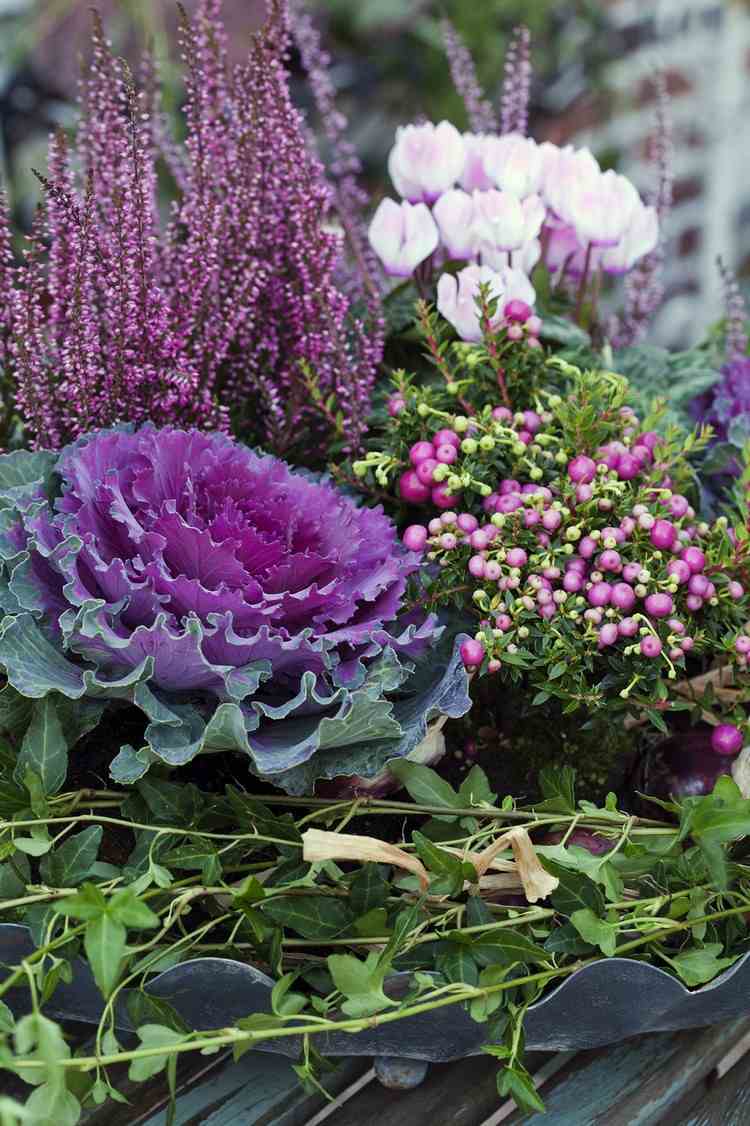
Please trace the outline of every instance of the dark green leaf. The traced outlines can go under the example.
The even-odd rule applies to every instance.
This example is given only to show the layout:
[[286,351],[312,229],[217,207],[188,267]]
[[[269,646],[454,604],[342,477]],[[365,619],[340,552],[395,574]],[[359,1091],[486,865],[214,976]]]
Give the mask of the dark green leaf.
[[449,949],[439,955],[436,964],[438,970],[449,982],[462,982],[474,986],[478,984],[479,976],[479,969],[469,947],[455,944],[451,944]]
[[538,811],[550,812],[575,813],[575,784],[576,772],[572,767],[568,766],[560,767],[544,767],[539,774],[539,783],[543,800],[535,804],[534,808]]
[[547,963],[550,959],[546,950],[519,932],[508,929],[503,929],[476,936],[471,948],[473,954],[482,965],[499,964],[509,965],[516,962],[531,964],[540,962]]
[[276,896],[265,901],[260,909],[264,915],[278,925],[290,928],[306,939],[328,939],[336,937],[345,931],[352,923],[353,917],[350,907],[343,901],[333,897],[315,895]]
[[389,764],[389,769],[406,789],[416,804],[449,809],[462,808],[462,800],[450,784],[435,771],[430,768],[403,758]]
[[138,1028],[146,1024],[156,1024],[167,1027],[178,1033],[187,1034],[190,1030],[180,1015],[174,1007],[162,998],[150,995],[141,989],[133,989],[128,992],[127,1003],[128,1014],[134,1027]]
[[544,943],[544,948],[552,954],[566,954],[574,956],[579,956],[591,953],[592,948],[590,944],[584,942],[574,926],[569,922],[554,928]]
[[126,942],[126,927],[105,912],[87,922],[84,938],[84,946],[87,958],[97,984],[103,995],[107,998],[117,982],[122,965]]
[[53,795],[61,789],[64,783],[68,766],[68,749],[52,695],[48,695],[34,702],[31,720],[23,739],[14,776],[21,784],[28,769],[32,771],[39,777],[44,795]]
[[492,790],[486,774],[479,765],[474,765],[462,781],[458,793],[462,805],[470,806],[481,803],[495,804],[497,796]]
[[577,910],[589,908],[599,917],[604,913],[604,898],[600,889],[594,882],[584,875],[570,870],[546,857],[540,857],[543,867],[559,880],[559,887],[549,896],[553,907],[563,915],[571,916]]
[[62,845],[46,855],[41,862],[40,871],[42,878],[49,886],[61,888],[77,886],[90,876],[98,854],[103,832],[102,826],[91,826],[66,839]]
[[364,915],[375,908],[383,907],[387,901],[389,892],[389,886],[381,867],[374,863],[366,863],[356,873],[350,884],[350,904],[353,914],[357,917]]

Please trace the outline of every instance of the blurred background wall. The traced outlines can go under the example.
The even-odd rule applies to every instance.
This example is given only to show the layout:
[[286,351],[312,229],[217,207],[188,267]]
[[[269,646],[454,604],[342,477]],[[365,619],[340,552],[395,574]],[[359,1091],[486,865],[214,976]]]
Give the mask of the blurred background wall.
[[[334,57],[334,77],[374,197],[388,190],[384,165],[396,125],[423,114],[436,120],[447,116],[464,127],[463,107],[454,93],[442,49],[439,16],[448,14],[475,55],[480,76],[491,96],[499,96],[505,47],[515,23],[531,26],[536,77],[533,95],[532,131],[536,137],[589,144],[605,165],[617,166],[646,191],[653,185],[647,157],[654,116],[654,73],[663,68],[672,98],[676,154],[676,200],[669,233],[668,299],[654,329],[659,339],[674,346],[690,345],[721,312],[721,292],[714,259],[718,253],[744,277],[750,276],[750,5],[747,0],[485,0],[310,0]],[[53,127],[73,127],[76,84],[85,58],[90,0],[0,0],[0,176],[8,184],[18,224],[27,225],[39,192],[30,167],[44,167],[47,135]],[[176,8],[172,0],[100,0],[97,5],[116,48],[135,62],[143,42],[153,43],[167,81],[167,105],[179,127],[180,75],[175,63]],[[262,21],[264,0],[224,0],[225,16],[237,58],[242,57],[249,37]],[[308,100],[303,78],[297,75],[294,88],[301,103]]]

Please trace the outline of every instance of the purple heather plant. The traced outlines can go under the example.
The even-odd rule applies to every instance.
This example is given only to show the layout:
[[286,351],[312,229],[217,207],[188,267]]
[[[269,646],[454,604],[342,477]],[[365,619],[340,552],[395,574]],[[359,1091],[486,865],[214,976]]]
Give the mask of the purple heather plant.
[[[56,446],[90,429],[123,420],[206,426],[244,425],[279,452],[293,447],[303,432],[333,430],[346,446],[356,447],[362,435],[382,339],[368,340],[364,325],[351,316],[350,301],[335,283],[343,242],[330,225],[334,197],[319,160],[308,150],[304,120],[291,101],[284,61],[290,43],[286,0],[271,0],[268,26],[253,39],[247,61],[233,69],[227,61],[219,0],[202,0],[193,24],[183,17],[181,42],[185,71],[185,141],[179,150],[167,135],[151,64],[144,66],[144,89],[137,91],[125,64],[113,56],[97,20],[94,25],[92,61],[82,87],[82,118],[74,153],[59,136],[52,142],[45,184],[46,216],[35,228],[12,293],[11,376],[18,382],[17,409],[38,446]],[[163,159],[178,186],[166,227],[159,218],[157,168]]]
[[472,56],[455,27],[449,19],[445,18],[441,22],[441,30],[445,52],[448,59],[453,83],[465,106],[470,129],[476,133],[497,133],[499,129],[497,116],[491,102],[486,98],[478,78]]
[[146,425],[140,429],[108,429],[85,435],[59,453],[19,451],[0,456],[0,493],[3,504],[0,659],[12,691],[34,699],[72,700],[83,715],[121,701],[136,705],[148,720],[143,749],[123,747],[111,767],[120,782],[136,781],[157,759],[176,767],[207,750],[240,750],[253,772],[294,793],[310,792],[317,777],[377,775],[388,760],[411,753],[425,737],[427,720],[439,714],[462,715],[470,706],[461,658],[432,615],[408,612],[405,595],[420,558],[399,544],[396,528],[380,509],[361,508],[326,481],[295,472],[273,456],[261,456],[221,434]]
[[501,121],[500,130],[502,134],[514,133],[525,136],[528,128],[528,110],[532,76],[532,67],[530,59],[531,36],[528,27],[520,25],[514,31],[506,56],[501,104]]
[[[692,401],[691,411],[694,417],[711,425],[717,438],[741,449],[750,438],[750,358],[747,354],[748,343],[747,326],[748,317],[746,304],[734,274],[720,259],[719,266],[724,285],[726,316],[726,362],[721,370],[719,379],[710,389]],[[734,472],[739,472],[739,463],[733,458],[726,467]]]

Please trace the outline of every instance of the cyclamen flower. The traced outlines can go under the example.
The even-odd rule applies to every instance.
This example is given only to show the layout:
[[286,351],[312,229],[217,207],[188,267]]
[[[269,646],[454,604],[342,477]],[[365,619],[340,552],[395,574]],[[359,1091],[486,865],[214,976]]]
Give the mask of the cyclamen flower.
[[477,301],[480,285],[487,284],[489,288],[489,299],[497,299],[497,309],[490,326],[493,330],[499,328],[503,322],[507,305],[512,301],[519,300],[532,308],[535,300],[535,291],[528,278],[522,271],[508,267],[495,271],[486,266],[473,265],[465,268],[456,275],[445,274],[439,279],[437,289],[437,307],[442,316],[451,323],[464,341],[478,342],[483,338]]
[[380,204],[369,227],[369,240],[388,274],[399,277],[408,277],[414,272],[415,268],[436,250],[439,240],[438,229],[431,213],[424,203],[413,205],[405,201],[400,204],[386,197]]
[[633,268],[636,262],[655,249],[659,240],[659,221],[655,207],[647,207],[638,199],[631,214],[627,227],[616,246],[608,248],[602,253],[600,261],[605,272],[616,275],[623,275]]
[[596,178],[575,181],[570,184],[567,210],[575,227],[579,240],[582,244],[603,247],[615,247],[627,231],[634,210],[640,201],[635,188],[626,178],[609,169]]
[[487,190],[495,186],[493,180],[488,174],[485,168],[484,159],[487,147],[493,138],[489,135],[466,133],[463,136],[465,155],[465,164],[459,180],[461,188],[468,192],[476,190]]
[[399,127],[396,136],[396,142],[389,156],[388,163],[389,173],[395,188],[402,197],[412,203],[423,202],[431,204],[445,191],[452,187],[461,176],[465,161],[464,142],[458,130],[448,121],[442,121],[437,126],[431,123]]
[[486,172],[496,186],[521,198],[537,192],[541,186],[543,169],[543,159],[538,145],[533,139],[516,134],[509,134],[501,137],[491,138],[485,145],[483,161]]
[[440,196],[434,206],[433,214],[438,226],[442,243],[451,258],[462,259],[472,257],[476,251],[476,236],[474,228],[475,216],[475,201],[469,193],[460,189],[452,189]]
[[[461,715],[469,704],[459,656],[436,659],[434,647],[440,632],[433,616],[415,621],[403,613],[404,592],[420,558],[399,546],[395,527],[379,509],[360,508],[328,484],[294,473],[280,460],[259,455],[222,435],[148,426],[138,431],[98,431],[55,454],[18,452],[0,457],[0,474],[15,487],[7,495],[2,537],[0,661],[13,688],[35,699],[54,691],[76,701],[84,713],[121,700],[138,706],[148,719],[143,750],[124,747],[111,767],[119,781],[133,782],[158,758],[176,767],[206,748],[244,751],[250,769],[295,793],[310,790],[316,777],[343,774],[373,775],[391,758],[409,753],[424,737],[426,720],[438,710]],[[422,665],[418,681],[410,682],[415,665]]]
[[533,195],[526,198],[521,202],[513,193],[494,190],[474,193],[474,228],[482,254],[517,250],[538,236],[545,216],[544,204],[539,196]]

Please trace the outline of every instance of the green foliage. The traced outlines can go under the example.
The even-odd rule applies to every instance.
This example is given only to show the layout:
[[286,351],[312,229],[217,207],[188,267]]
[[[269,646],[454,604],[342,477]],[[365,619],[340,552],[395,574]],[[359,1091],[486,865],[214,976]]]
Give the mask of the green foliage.
[[[327,1064],[314,1049],[317,1035],[334,1028],[364,1029],[372,1019],[396,1021],[449,1004],[463,1005],[486,1028],[487,1050],[501,1062],[497,1088],[529,1111],[542,1106],[523,1064],[523,1019],[526,1008],[578,966],[605,957],[634,954],[665,969],[692,989],[708,982],[736,961],[747,947],[750,874],[743,858],[750,829],[750,804],[726,777],[709,796],[672,804],[678,822],[643,821],[620,811],[612,794],[602,808],[576,800],[572,771],[545,771],[540,801],[525,810],[493,794],[482,768],[474,766],[457,790],[427,767],[403,762],[398,768],[412,800],[398,805],[399,846],[420,858],[431,882],[425,897],[415,877],[385,863],[306,862],[303,835],[313,812],[316,826],[351,831],[356,818],[395,811],[391,802],[343,803],[256,797],[230,788],[221,796],[149,776],[130,794],[58,791],[47,797],[37,780],[0,823],[0,920],[27,923],[39,949],[2,973],[0,996],[10,987],[29,989],[30,1014],[19,1021],[0,999],[0,1047],[5,1065],[33,1087],[24,1109],[29,1121],[75,1122],[82,1108],[121,1098],[110,1067],[121,1058],[135,1083],[163,1074],[173,1088],[177,1057],[198,1039],[175,1007],[148,993],[149,976],[183,960],[218,952],[269,967],[276,979],[268,1012],[247,1014],[231,1028],[199,1035],[204,1048],[231,1047],[237,1056],[295,1023],[305,1045],[296,1069],[303,1084],[320,1085]],[[468,859],[515,825],[525,828],[545,869],[558,883],[547,901],[523,907],[503,903]],[[72,1058],[60,1026],[43,1015],[42,1007],[75,972],[73,959],[83,954],[107,1002],[97,1032],[98,1076],[84,1083],[87,1056]],[[111,1028],[111,1008],[123,1000],[138,1034],[138,1046],[126,1052]],[[133,839],[132,850],[119,866],[99,857],[112,829]],[[612,848],[598,856],[568,840],[568,829],[610,839]],[[389,996],[388,976],[404,969],[412,974],[406,995]],[[560,843],[543,843],[551,825],[563,833]]]

